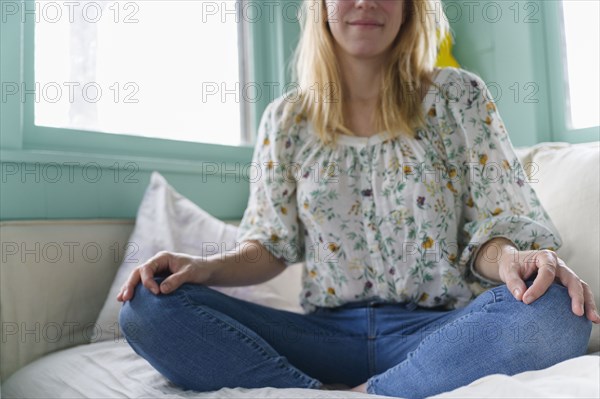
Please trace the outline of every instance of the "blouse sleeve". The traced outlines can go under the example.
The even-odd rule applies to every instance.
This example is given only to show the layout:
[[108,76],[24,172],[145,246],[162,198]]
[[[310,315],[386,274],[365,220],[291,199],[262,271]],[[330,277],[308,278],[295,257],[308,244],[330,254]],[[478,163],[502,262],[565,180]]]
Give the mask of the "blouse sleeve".
[[478,75],[462,70],[461,77],[462,93],[452,108],[458,123],[457,130],[462,131],[462,137],[465,141],[463,150],[462,209],[461,230],[459,234],[459,248],[463,248],[460,254],[458,266],[472,290],[480,293],[491,287],[503,284],[485,278],[474,270],[474,261],[480,248],[489,240],[495,237],[503,237],[508,239],[521,251],[533,249],[557,249],[563,244],[559,233],[541,204],[525,173],[512,145],[497,108],[486,85]]
[[238,228],[237,242],[256,240],[266,247],[272,255],[282,260],[287,266],[304,260],[305,255],[303,227],[298,217],[296,194],[296,182],[294,174],[293,151],[292,139],[279,126],[280,113],[279,108],[275,101],[269,104],[265,110],[260,121],[257,140],[253,154],[250,170],[250,194],[247,207]]

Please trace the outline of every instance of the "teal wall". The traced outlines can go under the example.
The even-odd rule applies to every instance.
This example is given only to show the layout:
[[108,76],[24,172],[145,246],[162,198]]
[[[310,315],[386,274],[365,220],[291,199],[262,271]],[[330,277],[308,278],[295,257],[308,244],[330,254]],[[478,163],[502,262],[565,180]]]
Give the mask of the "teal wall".
[[[31,123],[33,105],[11,98],[0,103],[0,219],[89,218],[134,217],[152,170],[160,171],[176,189],[210,213],[222,219],[240,218],[247,204],[248,184],[243,173],[252,156],[252,145],[238,147],[170,141],[123,135],[112,135],[36,127]],[[564,126],[564,119],[559,111],[564,93],[559,85],[551,85],[562,73],[559,67],[560,54],[556,53],[558,36],[557,1],[480,2],[445,0],[445,5],[456,40],[454,53],[461,66],[478,74],[494,89],[500,88],[503,95],[495,100],[515,146],[524,146],[543,141],[559,141],[580,142],[598,140],[598,128],[570,133]],[[254,65],[250,71],[253,81],[259,83],[278,83],[280,88],[291,81],[286,63],[298,39],[299,28],[289,14],[284,17],[280,9],[271,22],[265,19],[251,25],[249,33],[253,40]],[[1,82],[33,82],[33,24],[22,24],[18,18],[7,18],[1,25],[0,44]],[[251,123],[256,129],[264,108],[273,98],[264,95],[251,111]],[[495,6],[500,6],[502,15],[497,17]]]
[[562,84],[563,76],[562,62],[566,57],[561,51],[561,2],[557,0],[520,1],[464,0],[443,0],[444,8],[455,36],[455,45],[453,53],[462,68],[472,71],[482,77],[491,90],[514,146],[526,146],[546,141],[562,141],[574,143],[600,140],[599,127],[571,131],[565,122],[566,91]]
[[[535,31],[541,22],[541,11],[534,7],[527,10],[515,6],[516,2],[480,1],[476,3],[460,1],[446,1],[446,11],[456,38],[454,54],[461,66],[481,76],[488,85],[494,97],[514,146],[522,146],[551,140],[549,127],[545,122],[548,116],[547,85],[544,69],[535,63],[539,55],[538,50],[543,46],[535,42]],[[531,18],[527,19],[527,14],[534,13]],[[528,22],[536,19],[540,22]],[[529,5],[537,3],[529,1]]]

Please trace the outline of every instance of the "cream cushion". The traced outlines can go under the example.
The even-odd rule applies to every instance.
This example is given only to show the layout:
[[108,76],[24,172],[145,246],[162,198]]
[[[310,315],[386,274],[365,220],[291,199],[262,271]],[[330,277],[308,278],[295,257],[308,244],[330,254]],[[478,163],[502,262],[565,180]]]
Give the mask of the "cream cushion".
[[8,221],[0,223],[2,254],[0,289],[0,316],[3,329],[0,354],[0,376],[3,381],[18,368],[47,353],[89,342],[94,334],[94,323],[103,304],[120,261],[118,253],[131,233],[133,226],[132,220],[88,220],[56,220]]
[[[578,144],[560,143],[541,143],[528,149],[517,151],[523,165],[528,174],[532,186],[536,192],[540,201],[558,230],[563,240],[563,245],[557,252],[558,256],[584,281],[588,283],[593,291],[596,306],[600,306],[600,142]],[[588,351],[593,352],[600,351],[600,326],[594,323]]]

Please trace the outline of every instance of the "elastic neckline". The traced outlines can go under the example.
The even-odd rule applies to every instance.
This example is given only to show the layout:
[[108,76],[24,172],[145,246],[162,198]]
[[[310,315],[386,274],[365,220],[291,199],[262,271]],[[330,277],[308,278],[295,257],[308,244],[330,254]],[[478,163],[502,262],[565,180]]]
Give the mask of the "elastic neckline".
[[[384,131],[368,137],[351,136],[342,134],[337,134],[337,142],[341,144],[346,144],[354,146],[363,147],[377,144],[391,137],[387,131]],[[422,103],[423,108],[427,113],[437,93],[436,91],[432,91],[433,85],[432,85],[425,96]],[[440,70],[433,81],[433,83],[439,83],[445,75],[449,72],[449,68],[445,67]],[[312,129],[312,123],[310,124],[312,132],[314,133],[314,129]]]

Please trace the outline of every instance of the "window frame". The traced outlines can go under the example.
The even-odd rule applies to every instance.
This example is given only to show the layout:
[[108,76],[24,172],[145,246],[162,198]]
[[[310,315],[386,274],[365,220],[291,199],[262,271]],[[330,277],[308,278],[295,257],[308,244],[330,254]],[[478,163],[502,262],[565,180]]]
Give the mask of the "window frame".
[[[155,157],[174,159],[188,159],[192,161],[199,158],[214,161],[221,160],[222,155],[247,154],[247,148],[252,146],[247,143],[237,146],[210,143],[194,142],[138,136],[127,134],[118,134],[84,130],[41,126],[36,126],[34,122],[35,101],[25,101],[23,109],[23,144],[25,148],[40,149],[48,149],[57,151],[90,152],[130,156]],[[35,77],[34,62],[35,23],[32,18],[27,18],[23,26],[23,59],[24,83],[27,88],[34,87]],[[25,0],[25,9],[33,9],[36,0]],[[247,124],[242,113],[242,129],[247,131]],[[217,158],[211,159],[216,154],[220,154]]]
[[[33,133],[33,108],[27,111],[27,103],[20,100],[20,92],[15,95],[7,95],[5,84],[32,86],[34,22],[33,15],[27,14],[24,22],[18,9],[16,15],[4,14],[0,29],[0,77],[3,98],[0,102],[0,160],[3,172],[3,188],[0,192],[0,220],[48,218],[134,217],[152,171],[159,171],[183,194],[217,217],[235,220],[241,216],[248,197],[248,185],[243,166],[251,161],[255,144],[237,146],[189,142],[92,132],[76,137],[77,131],[38,127],[37,133],[48,133],[47,137],[35,137]],[[262,19],[248,24],[248,53],[249,66],[245,72],[256,82],[279,82],[286,74],[283,68],[298,39],[299,27],[297,21],[284,20],[279,12],[273,21]],[[37,173],[47,166],[69,169],[74,163],[79,170],[89,163],[99,167],[107,179],[92,186],[86,181],[71,181],[64,179],[57,182],[38,178],[30,173],[25,178],[24,173],[9,173],[12,169]],[[248,103],[250,128],[248,134],[254,143],[261,116],[270,99],[263,96],[258,102]],[[135,182],[125,181],[124,177],[113,181],[115,168],[125,172],[125,166],[131,163],[135,166]],[[18,0],[13,3],[22,9],[33,10],[35,0]],[[216,171],[206,165],[212,161],[219,166]],[[287,0],[298,5],[302,0]],[[241,0],[246,1],[258,1],[261,7],[264,0]],[[33,95],[29,95],[26,101],[33,102]]]
[[568,126],[569,110],[567,101],[569,94],[567,83],[568,77],[565,49],[565,43],[562,7],[562,0],[541,2],[543,17],[542,32],[541,38],[546,55],[540,59],[544,62],[548,79],[548,117],[553,141],[562,141],[572,143],[580,143],[600,140],[600,126],[577,129],[573,129]]
[[[108,161],[135,161],[145,170],[156,169],[197,173],[201,162],[247,162],[251,159],[259,122],[266,106],[273,99],[263,95],[254,103],[244,102],[245,126],[241,144],[237,146],[209,143],[202,143],[129,135],[40,126],[34,125],[34,95],[27,95],[24,102],[20,97],[22,85],[29,89],[34,87],[34,49],[35,23],[33,15],[27,14],[23,23],[20,16],[9,18],[2,25],[2,33],[0,37],[2,82],[16,82],[19,86],[19,95],[13,96],[0,104],[2,113],[0,151],[2,161],[47,162],[62,162],[85,158],[101,159]],[[275,83],[282,87],[290,80],[286,66],[299,32],[298,24],[276,13],[273,21],[261,20],[255,23],[243,23],[243,28],[238,30],[238,36],[244,43],[240,60],[247,60],[240,69],[240,80],[244,82],[250,79],[258,84]],[[18,4],[26,10],[34,9],[36,0],[23,0]],[[253,0],[236,0],[244,3]],[[291,0],[299,4],[302,0]]]

